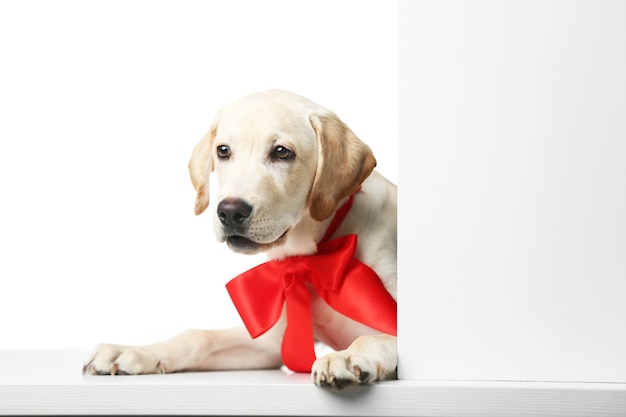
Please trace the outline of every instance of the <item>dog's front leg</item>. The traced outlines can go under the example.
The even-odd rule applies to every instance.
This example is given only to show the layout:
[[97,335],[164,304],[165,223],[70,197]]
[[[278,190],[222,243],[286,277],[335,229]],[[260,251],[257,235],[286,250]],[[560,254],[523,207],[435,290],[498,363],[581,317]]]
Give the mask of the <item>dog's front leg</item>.
[[83,368],[83,373],[94,374],[145,374],[190,371],[200,371],[279,368],[281,364],[280,349],[285,320],[281,320],[269,331],[256,339],[252,339],[245,328],[241,327],[219,330],[190,330],[164,342],[143,346],[127,346],[111,344],[102,344],[98,346]]
[[346,349],[331,353],[317,359],[314,363],[312,369],[312,378],[314,383],[321,387],[328,387],[336,389],[341,389],[350,385],[364,385],[379,381],[397,378],[397,341],[396,337],[384,334],[360,336]]

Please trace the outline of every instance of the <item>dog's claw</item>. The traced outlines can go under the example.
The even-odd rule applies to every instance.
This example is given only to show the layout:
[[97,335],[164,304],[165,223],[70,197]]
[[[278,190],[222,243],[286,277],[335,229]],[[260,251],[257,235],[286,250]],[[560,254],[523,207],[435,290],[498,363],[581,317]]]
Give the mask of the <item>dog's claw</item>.
[[163,360],[160,360],[157,366],[159,373],[164,374],[168,373],[167,372],[167,370],[166,361],[162,359]]
[[360,383],[365,384],[369,381],[370,372],[364,371],[363,372],[359,366],[354,366],[353,371],[359,380]]

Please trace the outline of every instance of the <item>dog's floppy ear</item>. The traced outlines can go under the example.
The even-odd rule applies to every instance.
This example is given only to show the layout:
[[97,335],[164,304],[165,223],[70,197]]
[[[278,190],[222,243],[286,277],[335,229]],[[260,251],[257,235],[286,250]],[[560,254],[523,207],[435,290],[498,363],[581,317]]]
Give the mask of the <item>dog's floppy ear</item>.
[[357,190],[363,181],[369,176],[376,165],[376,161],[370,148],[364,143],[333,113],[310,116],[310,121],[318,139],[318,163],[315,177],[309,199],[309,212],[313,219],[320,221],[329,218],[337,208],[341,200]]
[[198,215],[205,211],[209,204],[209,186],[210,174],[213,170],[212,156],[213,144],[217,130],[218,118],[216,117],[209,131],[194,147],[191,158],[189,162],[188,167],[192,183],[197,193],[195,204],[195,214]]

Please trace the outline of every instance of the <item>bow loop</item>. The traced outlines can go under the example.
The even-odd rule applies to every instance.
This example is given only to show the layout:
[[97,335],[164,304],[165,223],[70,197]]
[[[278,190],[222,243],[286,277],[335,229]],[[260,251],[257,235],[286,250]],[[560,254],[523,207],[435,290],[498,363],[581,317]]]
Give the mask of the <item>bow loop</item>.
[[260,336],[271,328],[280,317],[285,299],[283,281],[275,278],[281,276],[282,265],[269,262],[259,265],[227,282],[226,287],[231,297],[235,296],[237,300],[234,304],[252,338]]

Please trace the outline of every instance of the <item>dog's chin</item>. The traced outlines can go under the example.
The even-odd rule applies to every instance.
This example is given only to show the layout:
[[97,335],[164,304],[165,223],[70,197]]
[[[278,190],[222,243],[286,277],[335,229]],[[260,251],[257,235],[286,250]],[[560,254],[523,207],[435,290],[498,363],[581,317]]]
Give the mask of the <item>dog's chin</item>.
[[282,244],[288,231],[286,231],[277,239],[268,243],[262,243],[256,242],[243,236],[237,235],[226,236],[225,240],[229,248],[233,251],[239,253],[251,255],[266,251]]

